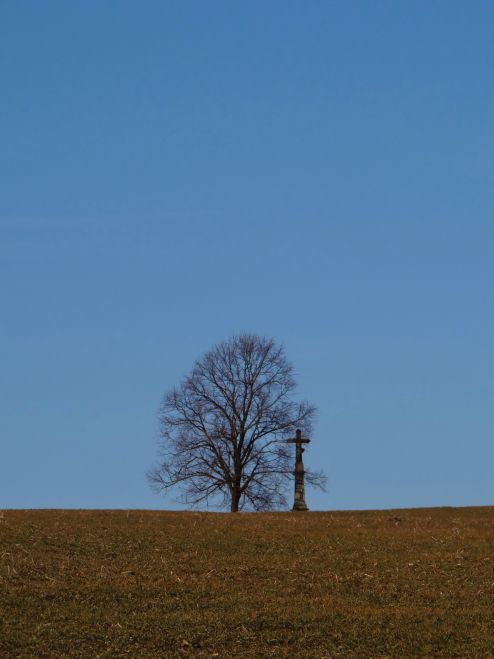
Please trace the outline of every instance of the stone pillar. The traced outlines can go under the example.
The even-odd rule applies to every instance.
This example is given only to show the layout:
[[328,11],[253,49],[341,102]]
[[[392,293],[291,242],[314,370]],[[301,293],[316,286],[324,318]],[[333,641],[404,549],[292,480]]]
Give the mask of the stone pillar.
[[301,444],[310,442],[310,439],[302,438],[300,430],[297,430],[295,439],[287,440],[291,443],[295,443],[296,447],[296,454],[294,476],[294,502],[292,510],[295,511],[307,511],[308,509],[305,500],[304,467],[303,460],[303,455],[304,449]]

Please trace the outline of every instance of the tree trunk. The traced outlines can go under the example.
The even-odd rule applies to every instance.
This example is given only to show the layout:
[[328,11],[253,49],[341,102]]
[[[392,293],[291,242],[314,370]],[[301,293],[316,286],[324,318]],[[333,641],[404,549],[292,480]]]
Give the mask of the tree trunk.
[[238,512],[239,508],[239,503],[241,494],[240,489],[239,487],[234,487],[231,491],[231,512]]

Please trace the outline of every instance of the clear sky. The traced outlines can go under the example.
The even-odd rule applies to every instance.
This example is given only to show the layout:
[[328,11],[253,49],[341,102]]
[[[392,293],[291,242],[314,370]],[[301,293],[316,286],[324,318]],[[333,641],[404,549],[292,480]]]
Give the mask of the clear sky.
[[320,413],[306,463],[327,470],[328,494],[308,493],[309,507],[322,509],[494,504],[494,3],[487,1],[288,1],[1,1],[0,12],[0,507],[174,507],[150,491],[144,475],[155,459],[158,407],[163,393],[189,371],[193,361],[216,342],[244,330],[282,341],[297,371],[301,395],[317,404]]

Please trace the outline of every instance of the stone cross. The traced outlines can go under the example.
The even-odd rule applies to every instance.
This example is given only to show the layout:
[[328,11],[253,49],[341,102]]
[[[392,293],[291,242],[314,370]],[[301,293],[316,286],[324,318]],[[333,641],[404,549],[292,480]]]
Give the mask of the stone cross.
[[294,443],[296,446],[296,453],[295,468],[294,472],[295,482],[293,511],[307,511],[308,509],[305,500],[304,471],[304,467],[302,455],[305,449],[302,448],[302,444],[306,444],[312,441],[308,438],[302,438],[301,430],[297,430],[295,438],[288,439],[286,443]]

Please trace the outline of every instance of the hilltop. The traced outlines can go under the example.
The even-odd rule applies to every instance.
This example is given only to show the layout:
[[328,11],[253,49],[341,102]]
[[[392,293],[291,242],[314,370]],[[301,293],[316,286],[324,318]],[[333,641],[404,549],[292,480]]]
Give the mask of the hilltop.
[[157,657],[192,656],[215,657],[335,657],[490,656],[494,647],[494,507],[383,511],[239,514],[137,511],[5,511],[0,514],[0,657]]

